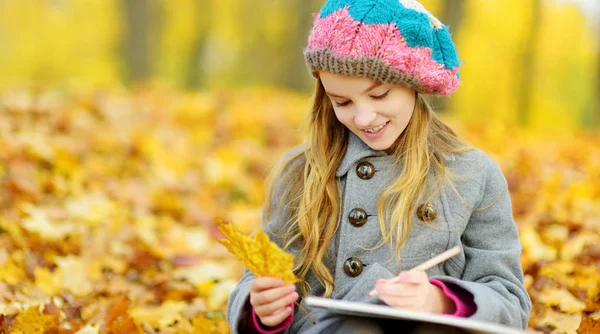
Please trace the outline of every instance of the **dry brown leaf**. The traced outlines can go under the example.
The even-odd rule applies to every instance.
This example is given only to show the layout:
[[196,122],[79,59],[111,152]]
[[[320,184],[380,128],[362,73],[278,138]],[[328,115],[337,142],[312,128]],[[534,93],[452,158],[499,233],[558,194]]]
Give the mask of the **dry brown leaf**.
[[8,323],[6,317],[2,314],[0,314],[0,334],[8,334],[9,332],[9,328]]
[[293,274],[294,256],[285,252],[274,243],[270,241],[268,236],[260,230],[257,233],[254,240],[242,233],[232,224],[222,221],[218,221],[219,227],[227,239],[219,239],[218,241],[222,244],[257,277],[273,277],[282,279],[286,284],[297,282],[298,278]]
[[119,296],[108,309],[107,319],[106,326],[108,334],[142,333],[141,329],[128,313],[129,309],[129,300],[124,296]]
[[589,317],[585,317],[582,321],[577,331],[578,334],[595,334],[600,333],[600,320],[594,320],[593,318]]

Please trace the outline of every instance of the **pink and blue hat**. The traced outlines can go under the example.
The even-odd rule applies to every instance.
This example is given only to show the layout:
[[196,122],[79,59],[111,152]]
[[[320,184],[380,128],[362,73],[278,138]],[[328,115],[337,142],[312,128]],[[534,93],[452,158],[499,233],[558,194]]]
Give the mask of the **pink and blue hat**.
[[447,27],[415,0],[328,0],[315,18],[315,22],[310,34],[307,47],[304,51],[306,62],[314,77],[322,70],[342,75],[364,77],[383,83],[407,85],[422,94],[443,95],[452,94],[460,84],[458,72],[459,64],[456,49]]

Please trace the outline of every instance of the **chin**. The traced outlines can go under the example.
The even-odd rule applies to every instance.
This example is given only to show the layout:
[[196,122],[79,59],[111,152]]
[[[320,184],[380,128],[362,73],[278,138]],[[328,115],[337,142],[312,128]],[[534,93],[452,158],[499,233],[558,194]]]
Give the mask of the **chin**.
[[385,142],[381,141],[383,142],[366,142],[368,146],[372,149],[377,151],[381,151],[386,150],[391,147],[391,143]]

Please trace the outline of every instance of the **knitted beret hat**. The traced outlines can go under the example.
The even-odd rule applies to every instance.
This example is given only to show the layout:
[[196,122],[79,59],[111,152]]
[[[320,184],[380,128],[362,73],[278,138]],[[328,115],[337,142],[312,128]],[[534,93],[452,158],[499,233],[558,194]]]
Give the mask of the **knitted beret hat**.
[[418,2],[414,0],[328,0],[315,18],[304,54],[307,65],[315,77],[322,70],[342,75],[364,77],[383,83],[402,84],[412,88],[420,93],[438,95],[448,95],[453,93],[460,84],[458,72],[459,62],[454,44],[447,28]]

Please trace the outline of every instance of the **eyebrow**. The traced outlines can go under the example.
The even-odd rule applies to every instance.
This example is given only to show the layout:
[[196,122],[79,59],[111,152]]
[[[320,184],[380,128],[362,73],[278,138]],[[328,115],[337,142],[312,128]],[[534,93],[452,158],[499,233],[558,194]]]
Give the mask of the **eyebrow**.
[[[382,85],[384,84],[377,82],[375,83],[363,91],[361,94],[364,94],[369,91]],[[346,97],[336,94],[325,91],[327,92],[325,93],[331,97],[344,98]]]

